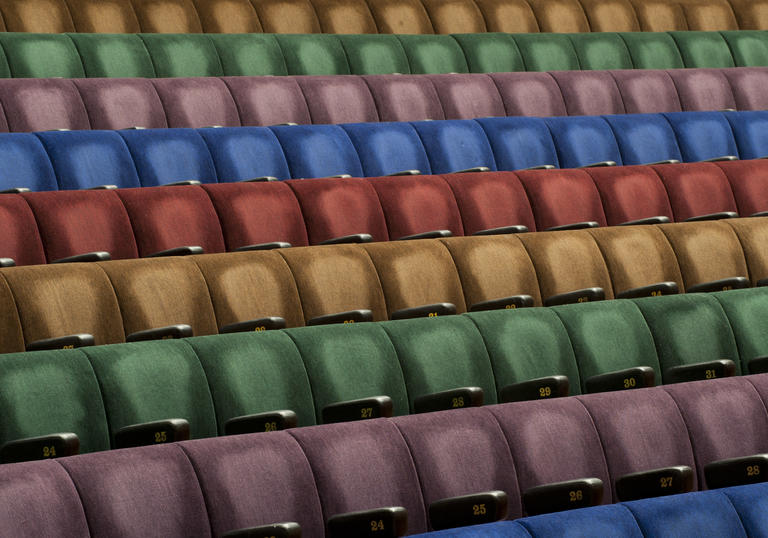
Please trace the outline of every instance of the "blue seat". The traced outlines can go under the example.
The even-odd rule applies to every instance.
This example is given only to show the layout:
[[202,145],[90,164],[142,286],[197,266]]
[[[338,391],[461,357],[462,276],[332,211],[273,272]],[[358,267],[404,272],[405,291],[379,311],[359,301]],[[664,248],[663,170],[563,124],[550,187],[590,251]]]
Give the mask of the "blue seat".
[[218,178],[220,182],[238,181],[266,176],[271,176],[282,180],[290,178],[290,173],[286,159],[277,137],[270,129],[263,127],[238,127],[234,128],[210,128],[198,129],[198,132],[207,145],[213,160]]
[[653,163],[671,159],[682,160],[682,157],[675,133],[670,124],[665,117],[659,114],[633,114],[629,115],[608,115],[603,117],[611,127],[620,151],[622,160],[624,165],[637,165]]
[[741,112],[728,112],[724,114],[730,125],[739,151],[739,156],[743,159],[758,159],[768,156],[768,112],[764,111],[743,111]]
[[294,125],[269,127],[277,137],[283,149],[292,178],[308,178],[327,177],[344,174],[348,174],[354,177],[363,177],[363,170],[355,148],[346,132],[339,125]]
[[626,538],[640,538],[644,536],[630,510],[619,504],[614,504],[541,515],[518,520],[519,524],[523,527],[534,537],[565,537],[610,536]]
[[737,512],[746,531],[748,536],[758,536],[768,534],[768,483],[763,482],[758,484],[728,488],[721,490],[724,495],[730,500]]
[[497,170],[495,159],[488,138],[479,123],[473,120],[444,120],[442,121],[420,121],[411,123],[417,132],[426,151],[433,174],[445,174],[477,167],[486,167],[493,171]]
[[19,187],[25,187],[35,191],[45,191],[58,190],[57,180],[50,159],[41,142],[34,134],[24,133],[0,133],[0,184],[0,190],[4,190]]
[[610,126],[602,117],[575,116],[567,117],[548,118],[544,120],[550,129],[557,151],[561,168],[577,168],[605,161],[613,161],[619,165],[623,164],[616,139]]
[[697,162],[725,156],[740,156],[730,124],[722,112],[677,112],[664,114],[670,123],[676,135],[684,162]]
[[121,188],[141,187],[131,154],[122,137],[115,131],[95,131],[51,132],[37,133],[49,156],[59,183],[59,188],[63,190],[76,189],[86,189],[110,183]]
[[556,147],[549,129],[543,119],[527,117],[504,117],[500,118],[484,118],[476,120],[484,130],[492,149],[499,170],[515,170],[544,165],[551,165],[559,167]]
[[411,124],[407,123],[387,122],[389,123],[370,123],[348,124],[340,126],[345,130],[352,142],[359,156],[364,175],[370,177],[383,176],[406,170],[418,170],[424,174],[431,174],[432,172],[426,152],[418,134]]

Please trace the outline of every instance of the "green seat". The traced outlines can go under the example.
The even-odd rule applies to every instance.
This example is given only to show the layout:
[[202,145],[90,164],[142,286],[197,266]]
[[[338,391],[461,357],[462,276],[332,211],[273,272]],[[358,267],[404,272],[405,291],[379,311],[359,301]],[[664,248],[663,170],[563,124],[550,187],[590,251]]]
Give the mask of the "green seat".
[[638,299],[634,300],[644,316],[653,336],[662,372],[662,382],[667,382],[664,377],[667,369],[673,367],[720,360],[725,359],[734,361],[736,365],[736,375],[740,374],[740,363],[734,335],[726,315],[718,300],[708,294],[684,294]]
[[408,414],[409,409],[403,373],[394,348],[381,324],[359,323],[289,329],[285,331],[293,340],[300,352],[309,378],[318,421],[322,415],[322,409],[331,404],[378,396],[387,396],[392,399],[394,415]]
[[597,32],[593,33],[568,34],[576,52],[581,69],[588,70],[633,69],[633,64],[629,50],[619,34],[615,33]]
[[290,410],[296,413],[299,427],[316,424],[314,407],[308,377],[299,352],[288,335],[281,331],[269,331],[261,333],[241,333],[193,338],[186,340],[198,356],[207,377],[215,408],[219,434],[224,434],[224,424],[232,418],[281,410]]
[[160,340],[144,342],[83,348],[92,366],[101,387],[111,435],[127,426],[163,420],[180,418],[189,421],[191,438],[211,437],[217,434],[216,422],[212,400],[205,374],[199,360],[188,344],[180,340]]
[[685,32],[670,32],[677,45],[683,59],[684,67],[689,68],[716,68],[735,67],[733,56],[727,42],[719,32],[713,32],[689,31]]
[[358,75],[389,74],[396,73],[407,74],[411,72],[406,53],[399,39],[395,35],[379,34],[362,34],[358,35],[337,35],[345,51],[351,73]]
[[580,65],[576,51],[569,37],[565,34],[512,34],[522,56],[526,71],[580,70]]
[[63,34],[6,33],[0,31],[0,43],[5,53],[11,76],[15,78],[49,78],[53,77],[72,78],[83,78],[85,74],[76,46],[68,36]]
[[739,67],[768,66],[768,34],[763,31],[752,31],[742,30],[740,31],[726,31],[720,32],[723,38],[729,46],[735,65]]
[[74,33],[67,34],[76,46],[81,58],[86,77],[142,77],[151,78],[156,76],[150,55],[143,42],[139,36],[132,34],[105,34]]
[[238,76],[287,75],[288,72],[282,52],[275,36],[270,34],[254,34],[208,34],[215,47],[221,63],[224,75],[229,76]]
[[453,38],[458,42],[463,51],[470,73],[487,73],[524,71],[525,67],[522,56],[514,40],[511,35],[502,33],[487,33],[483,34],[454,34]]
[[77,434],[80,440],[80,453],[108,450],[110,446],[106,417],[98,382],[86,356],[80,350],[58,350],[0,355],[0,446],[12,440],[69,432]]
[[344,49],[339,39],[334,34],[277,34],[276,38],[279,44],[286,63],[288,74],[293,75],[341,75],[350,74],[350,70]]
[[742,372],[748,373],[747,364],[755,358],[768,356],[768,307],[768,288],[762,287],[758,288],[720,292],[712,294],[720,303],[728,318],[733,331],[741,360]]
[[676,43],[670,34],[653,32],[629,32],[619,34],[627,46],[635,69],[676,69],[684,67],[683,60]]
[[481,387],[484,393],[484,404],[493,404],[498,402],[490,360],[481,336],[475,324],[469,319],[463,316],[449,316],[436,318],[425,318],[388,322],[381,324],[389,335],[397,353],[404,376],[412,411],[415,399],[440,392],[466,387]]
[[207,34],[139,34],[150,54],[157,77],[190,77],[223,76],[223,69],[216,48]]
[[406,53],[412,74],[468,73],[469,69],[462,49],[458,42],[450,35],[397,35]]
[[[587,379],[594,376],[644,366],[653,368],[657,385],[661,380],[661,371],[652,335],[640,310],[630,301],[615,300],[611,301],[568,305],[554,308],[564,325],[570,338],[583,383]],[[582,391],[586,390],[582,384]]]
[[491,361],[498,391],[507,386],[535,379],[558,375],[568,376],[570,387],[570,394],[580,394],[581,380],[573,351],[566,329],[553,309],[545,308],[527,308],[514,311],[503,310],[466,314],[477,326],[484,340]]

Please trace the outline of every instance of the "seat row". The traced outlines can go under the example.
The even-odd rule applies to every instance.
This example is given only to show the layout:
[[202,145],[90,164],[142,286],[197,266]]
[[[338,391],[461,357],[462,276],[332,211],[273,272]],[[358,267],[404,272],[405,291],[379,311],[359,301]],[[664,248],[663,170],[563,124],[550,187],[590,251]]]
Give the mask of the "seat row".
[[515,117],[411,122],[187,129],[166,129],[24,133],[0,133],[0,186],[3,190],[24,188],[39,191],[83,189],[112,185],[122,188],[195,181],[207,183],[273,179],[337,177],[377,177],[404,173],[443,174],[474,170],[510,171],[542,166],[570,168],[615,164],[628,165],[680,161],[759,159],[768,155],[768,111],[738,112],[689,112],[603,116],[577,116],[546,118]]
[[[194,334],[252,330],[265,326],[284,322],[288,327],[366,319],[382,320],[492,308],[590,301],[604,298],[664,295],[681,291],[713,291],[759,284],[768,276],[768,262],[763,247],[767,218],[604,228],[554,232],[306,247],[192,256],[0,268],[0,293],[3,306],[0,329],[2,352],[69,346],[82,340],[71,335],[88,334],[99,344]],[[44,342],[48,338],[62,338],[54,343]]]
[[768,66],[768,45],[765,31],[738,31],[732,32],[607,33],[583,34],[515,34],[385,35],[358,34],[342,35],[316,34],[50,34],[0,33],[0,76],[18,78],[149,77],[254,76],[265,75],[420,74],[566,70],[715,68]]
[[700,30],[768,29],[765,4],[752,0],[677,0],[669,2],[650,0],[614,0],[608,3],[594,0],[457,0],[450,2],[435,0],[296,0],[286,1],[264,0],[175,0],[160,3],[152,0],[122,0],[106,5],[93,0],[4,0],[0,4],[0,29],[16,32],[41,32],[136,33],[140,32],[215,33],[261,32],[288,33],[413,33],[417,34],[495,32],[576,32]]
[[[407,533],[420,533],[439,526],[439,521],[488,521],[500,517],[517,518],[535,508],[543,493],[535,487],[566,481],[570,483],[549,488],[550,498],[567,507],[612,502],[617,496],[616,480],[633,485],[631,474],[662,469],[656,476],[671,478],[672,492],[755,481],[745,475],[756,467],[762,473],[768,449],[767,376],[761,375],[617,392],[384,419],[326,425],[282,431],[201,440],[1,466],[2,531],[14,536],[44,535],[143,536],[220,536],[232,530],[291,521],[299,524],[306,536],[369,535],[371,519],[385,530],[407,515]],[[455,497],[480,494],[490,513],[484,518],[470,516],[478,497],[455,501]],[[357,518],[339,515],[398,506],[405,510],[379,510]],[[651,472],[652,485],[644,496],[665,493]],[[764,488],[758,488],[753,506],[764,506]],[[715,522],[708,530],[729,528],[729,520]],[[349,532],[355,523],[365,525],[366,532]],[[454,498],[447,508],[436,502]],[[506,496],[507,514],[500,506]],[[701,498],[717,498],[716,492]]]
[[725,162],[509,172],[494,172],[378,178],[324,178],[278,182],[254,182],[107,190],[87,190],[6,194],[0,197],[0,256],[21,265],[52,263],[70,257],[83,261],[97,252],[107,252],[112,260],[146,257],[172,249],[198,246],[207,254],[241,249],[316,245],[328,242],[392,241],[407,237],[453,236],[636,224],[753,216],[768,212],[768,160]]
[[[547,73],[518,73],[304,77],[226,77],[159,79],[0,79],[0,128],[14,132],[47,131],[57,129],[122,129],[140,126],[146,128],[198,128],[210,126],[267,126],[287,123],[310,124],[461,119],[500,116],[551,116],[734,110],[768,110],[768,102],[762,89],[768,82],[768,68],[733,68],[654,71],[559,71]],[[50,107],[40,107],[41,102],[50,103]]]

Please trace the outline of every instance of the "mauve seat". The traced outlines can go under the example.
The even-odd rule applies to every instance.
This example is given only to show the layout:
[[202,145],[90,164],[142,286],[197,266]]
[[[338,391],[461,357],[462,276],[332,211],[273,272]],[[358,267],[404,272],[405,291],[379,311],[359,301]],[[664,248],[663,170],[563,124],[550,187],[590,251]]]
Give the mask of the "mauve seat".
[[735,109],[736,103],[731,85],[721,69],[697,69],[695,70],[669,70],[668,73],[674,82],[681,102],[682,110],[691,111]]
[[160,128],[168,127],[164,105],[153,84],[153,80],[141,78],[111,79],[94,78],[73,80],[88,111],[92,129],[124,129],[133,127]]
[[227,85],[237,105],[242,125],[247,126],[266,126],[289,122],[301,124],[307,124],[312,122],[308,107],[302,91],[296,80],[291,77],[270,77],[253,78],[237,77],[223,77],[222,79]]
[[588,115],[625,114],[625,109],[619,89],[614,79],[609,72],[601,71],[565,71],[551,73],[562,93],[568,115]]
[[329,124],[367,122],[378,122],[379,118],[374,100],[368,87],[362,77],[352,76],[330,77],[315,76],[311,77],[295,77],[297,82],[303,92],[313,124]]
[[[469,119],[481,117],[505,116],[506,112],[498,89],[492,79],[486,75],[452,74],[445,75],[433,75],[429,76],[436,90],[446,119]],[[427,119],[425,118],[412,118],[416,119]]]
[[682,106],[674,82],[666,70],[634,69],[632,70],[615,70],[610,72],[614,78],[622,99],[626,113],[650,113],[676,111],[682,111]]
[[439,120],[446,118],[436,89],[429,77],[413,75],[371,75],[362,77],[368,85],[377,107],[378,114],[381,121],[417,121],[425,119]]
[[554,78],[550,73],[541,73],[530,72],[526,73],[492,73],[488,75],[496,83],[508,116],[537,116],[566,115],[567,111],[562,92]]
[[237,107],[235,102],[226,83],[216,77],[197,78],[154,79],[153,84],[162,102],[169,127],[187,127],[196,128],[214,126],[228,127],[241,125]]
[[737,110],[764,110],[768,109],[768,101],[765,94],[762,90],[768,82],[768,70],[764,67],[744,67],[736,69],[722,69],[721,71],[729,82],[732,90]]
[[[87,110],[73,81],[68,79],[29,80],[25,79],[7,79],[0,84],[0,101],[3,107],[8,130],[12,132],[28,132],[60,129],[81,130],[91,128]],[[40,105],[46,103],[45,107]]]

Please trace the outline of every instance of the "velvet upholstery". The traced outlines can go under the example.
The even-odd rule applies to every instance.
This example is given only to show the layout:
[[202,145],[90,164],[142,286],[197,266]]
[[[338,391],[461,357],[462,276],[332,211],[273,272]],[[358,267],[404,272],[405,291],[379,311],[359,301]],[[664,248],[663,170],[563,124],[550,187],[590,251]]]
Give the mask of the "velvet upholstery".
[[433,173],[429,157],[418,132],[410,123],[380,123],[378,124],[348,124],[342,127],[358,153],[364,176],[382,176],[407,170],[418,170],[423,174]]
[[268,80],[262,79],[263,83],[255,85],[250,84],[248,80],[237,77],[225,77],[224,79],[237,103],[242,125],[271,125],[286,122],[302,124],[311,123],[309,111],[305,98],[296,80],[292,78],[278,78],[272,77]]
[[[671,70],[667,73],[674,81],[683,110],[712,110],[735,109],[736,104],[729,81],[722,70],[714,69],[698,69],[694,71],[680,70]],[[706,86],[708,92],[703,92],[699,89]]]
[[713,164],[693,167],[689,164],[684,164],[678,167],[655,166],[653,168],[662,180],[666,189],[675,220],[680,221],[693,217],[721,212],[739,212],[728,179],[721,168]]
[[493,79],[497,86],[505,106],[507,115],[536,116],[567,115],[565,103],[561,90],[552,75],[548,73],[527,73],[524,77],[517,73],[492,73],[488,75]]
[[[244,127],[242,128],[213,128],[201,129],[197,131],[203,139],[211,158],[214,169],[214,174],[224,182],[247,180],[262,177],[274,177],[278,179],[285,179],[291,177],[288,162],[275,134],[269,129],[261,127]],[[204,149],[199,147],[199,167],[206,176],[210,173]],[[186,172],[174,172],[176,178],[182,178]],[[191,140],[196,147],[197,140]]]
[[297,82],[305,97],[312,123],[378,122],[379,118],[374,101],[364,80],[359,77],[296,77]]
[[202,34],[168,34],[146,33],[139,34],[152,59],[156,77],[223,76],[223,68],[215,47],[212,41]]
[[768,260],[762,247],[764,239],[764,235],[761,229],[763,224],[762,219],[753,221],[745,219],[741,219],[728,224],[734,230],[740,241],[742,246],[749,273],[750,280],[755,284],[759,281],[763,279],[765,274],[768,274]]
[[[138,34],[83,34],[68,34],[69,39],[75,44],[86,77],[155,77],[156,73],[151,55],[144,42]],[[39,76],[51,76],[56,73],[46,71]],[[93,0],[85,0],[91,2],[90,8],[98,7]]]
[[748,365],[752,359],[764,356],[768,345],[765,339],[765,335],[761,328],[761,321],[764,310],[762,304],[767,291],[762,288],[748,290],[732,290],[732,293],[720,292],[713,295],[719,302],[730,322],[741,360],[742,372],[749,372]]
[[193,0],[194,6],[200,21],[202,31],[206,33],[257,33],[263,31],[262,25],[250,0],[213,0]]
[[665,186],[657,172],[664,167],[657,168],[634,166],[624,166],[620,168],[592,168],[586,170],[593,180],[601,199],[607,225],[611,226],[655,216],[666,216],[672,220],[674,217]]
[[469,119],[481,117],[506,116],[505,108],[494,81],[489,77],[478,77],[468,74],[436,75],[430,77],[437,92],[446,119]]
[[624,114],[625,110],[621,94],[610,72],[569,71],[567,72],[556,72],[552,74],[562,93],[568,115],[594,115],[596,112],[600,114]]
[[1,257],[8,257],[14,260],[17,265],[33,265],[45,263],[46,259],[42,241],[35,217],[28,203],[20,197],[11,197],[7,196],[0,198],[0,225],[6,234],[2,243]]
[[14,132],[42,131],[60,129],[81,130],[90,128],[88,114],[76,88],[71,80],[51,80],[39,81],[17,80],[6,80],[0,87],[0,100],[3,104],[8,130]]
[[193,79],[176,78],[155,80],[153,84],[164,106],[168,127],[187,127],[230,126],[241,126],[236,105],[227,86],[222,80],[214,78],[199,78]]
[[153,33],[198,33],[203,31],[201,23],[193,0],[171,0],[158,4],[149,0],[131,0],[142,32]]
[[142,79],[129,79],[110,81],[106,82],[100,79],[76,79],[74,83],[89,113],[89,117],[92,129],[123,129],[133,127],[158,128],[168,127],[163,103],[151,81]]

